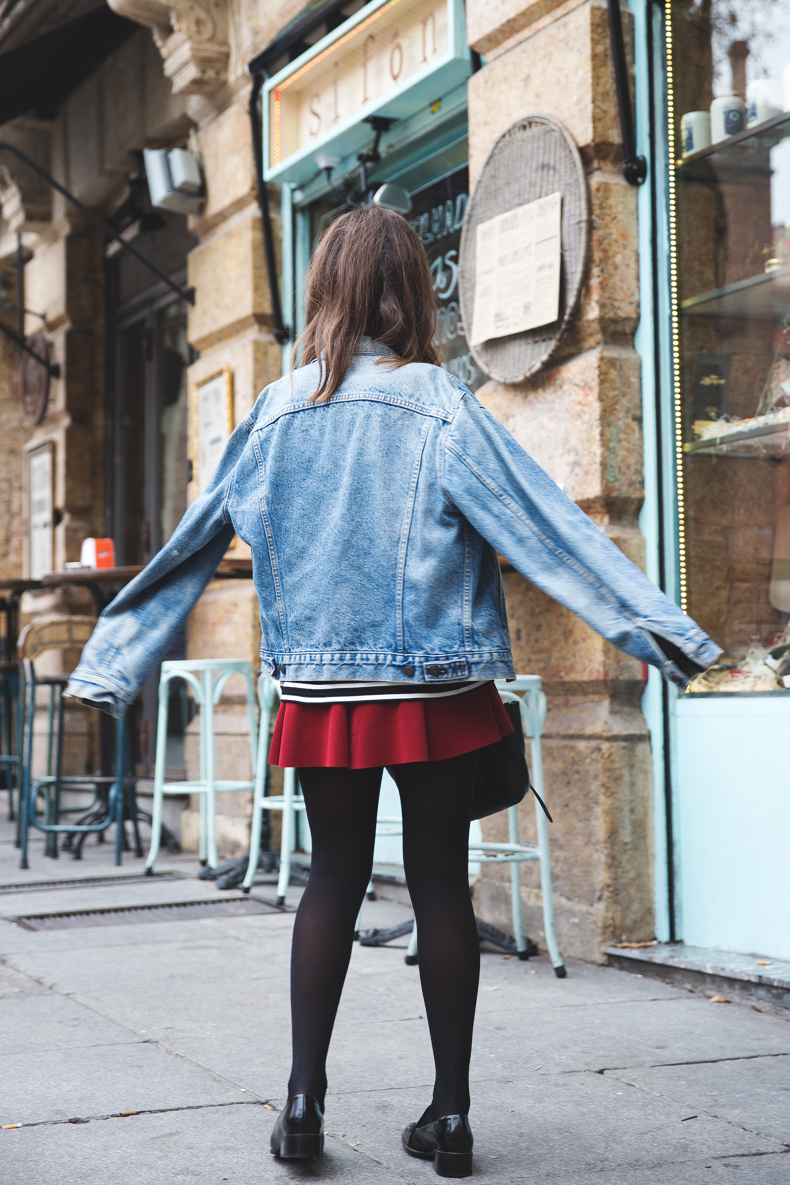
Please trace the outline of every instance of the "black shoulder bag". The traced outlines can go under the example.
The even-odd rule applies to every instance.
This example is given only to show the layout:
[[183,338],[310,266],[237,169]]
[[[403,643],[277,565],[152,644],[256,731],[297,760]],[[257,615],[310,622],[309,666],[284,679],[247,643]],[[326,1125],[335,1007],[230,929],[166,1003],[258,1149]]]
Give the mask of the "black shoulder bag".
[[531,788],[549,821],[553,821],[547,807],[531,785],[525,750],[525,741],[519,703],[508,701],[503,704],[513,726],[513,732],[494,743],[480,749],[471,815],[472,820],[486,817],[504,810],[521,802]]

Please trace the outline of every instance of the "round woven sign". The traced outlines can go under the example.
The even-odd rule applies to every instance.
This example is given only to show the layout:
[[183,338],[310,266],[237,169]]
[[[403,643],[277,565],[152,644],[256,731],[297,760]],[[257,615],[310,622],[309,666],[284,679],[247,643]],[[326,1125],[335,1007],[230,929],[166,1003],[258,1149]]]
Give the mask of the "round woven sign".
[[529,115],[515,122],[497,140],[483,165],[465,216],[460,248],[459,286],[461,313],[469,340],[474,323],[478,226],[517,208],[560,192],[561,246],[558,317],[550,323],[502,337],[494,337],[470,346],[475,363],[490,377],[505,383],[517,383],[536,373],[553,355],[569,322],[580,291],[586,252],[588,229],[588,205],[584,171],[578,150],[567,128],[548,115]]
[[[22,411],[23,424],[30,429],[40,424],[46,411],[49,397],[50,372],[28,353],[21,352],[19,365],[18,396]],[[44,334],[39,331],[27,337],[26,344],[41,358],[49,360],[49,346]]]

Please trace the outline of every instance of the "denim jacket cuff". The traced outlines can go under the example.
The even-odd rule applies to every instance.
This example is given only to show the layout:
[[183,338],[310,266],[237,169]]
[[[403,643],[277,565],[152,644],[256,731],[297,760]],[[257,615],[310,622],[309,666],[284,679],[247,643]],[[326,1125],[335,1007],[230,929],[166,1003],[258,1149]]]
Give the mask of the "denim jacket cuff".
[[99,683],[89,679],[72,676],[64,693],[67,697],[74,698],[89,706],[95,707],[119,719],[123,717],[135,698],[134,694],[130,694],[108,679],[106,683]]

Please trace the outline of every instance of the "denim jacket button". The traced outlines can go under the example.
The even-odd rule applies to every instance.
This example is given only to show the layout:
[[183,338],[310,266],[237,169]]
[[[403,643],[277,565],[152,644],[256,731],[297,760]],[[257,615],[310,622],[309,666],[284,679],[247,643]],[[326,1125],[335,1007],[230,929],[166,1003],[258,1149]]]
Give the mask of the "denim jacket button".
[[443,668],[437,665],[434,665],[426,668],[427,674],[433,677],[437,677],[441,676],[444,672]]
[[408,677],[414,676],[415,672],[415,668],[410,666],[403,667],[403,673]]

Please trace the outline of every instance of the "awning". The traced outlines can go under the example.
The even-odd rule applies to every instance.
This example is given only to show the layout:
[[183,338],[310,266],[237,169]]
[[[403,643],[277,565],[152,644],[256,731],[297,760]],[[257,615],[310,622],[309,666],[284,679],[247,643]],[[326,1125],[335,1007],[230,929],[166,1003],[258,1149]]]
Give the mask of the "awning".
[[103,6],[84,16],[0,56],[0,126],[21,115],[31,113],[42,118],[55,118],[61,102],[140,26],[117,15],[107,7]]

